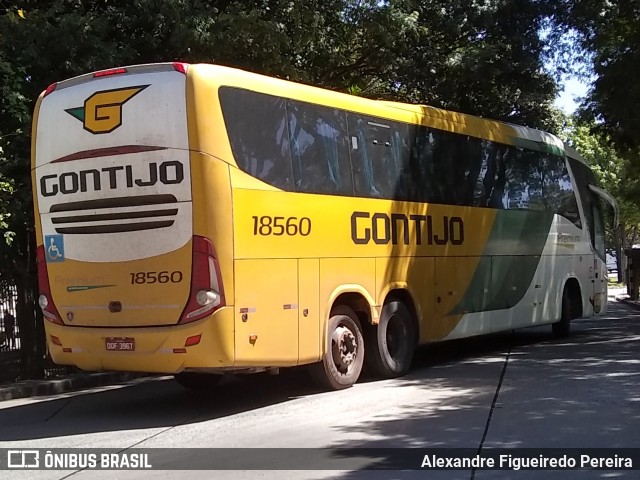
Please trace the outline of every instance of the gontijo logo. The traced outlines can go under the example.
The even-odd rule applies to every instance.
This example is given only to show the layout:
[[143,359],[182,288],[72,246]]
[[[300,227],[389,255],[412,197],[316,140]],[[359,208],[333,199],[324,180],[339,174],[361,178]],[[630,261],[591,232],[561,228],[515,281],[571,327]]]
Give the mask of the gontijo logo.
[[125,103],[150,85],[142,85],[96,92],[84,101],[84,107],[77,107],[64,110],[75,118],[83,122],[84,129],[94,134],[110,133],[122,125],[122,108]]

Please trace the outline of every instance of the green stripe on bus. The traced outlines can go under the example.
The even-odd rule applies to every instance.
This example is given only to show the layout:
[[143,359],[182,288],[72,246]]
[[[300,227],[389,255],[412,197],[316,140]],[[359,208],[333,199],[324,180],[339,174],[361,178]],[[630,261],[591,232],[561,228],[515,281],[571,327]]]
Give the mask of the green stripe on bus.
[[[459,303],[452,310],[449,315],[504,309],[513,307],[522,299],[532,281],[548,236],[554,213],[546,212],[507,210],[499,210],[497,214],[485,250],[467,290]],[[509,252],[509,255],[501,255],[500,252]]]
[[531,150],[542,151],[540,152],[549,153],[558,156],[564,156],[564,150],[559,146],[540,141],[536,141],[519,137],[512,137],[513,145]]

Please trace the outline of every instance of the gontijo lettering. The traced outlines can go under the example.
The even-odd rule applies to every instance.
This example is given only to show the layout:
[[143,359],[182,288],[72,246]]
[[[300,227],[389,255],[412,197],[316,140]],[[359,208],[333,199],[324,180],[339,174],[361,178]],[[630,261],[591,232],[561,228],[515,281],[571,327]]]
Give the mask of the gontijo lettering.
[[432,215],[419,215],[413,214],[408,216],[400,213],[375,213],[356,211],[351,214],[351,236],[354,243],[364,245],[372,241],[376,244],[391,244],[396,245],[400,243],[407,245],[412,244],[421,245],[425,243],[429,245],[462,245],[464,241],[464,223],[462,218],[443,216],[435,219]]
[[101,169],[89,169],[76,172],[67,172],[60,174],[51,174],[42,176],[39,181],[41,194],[45,197],[54,196],[58,194],[71,194],[79,192],[96,191],[108,188],[114,190],[124,187],[128,188],[153,186],[159,182],[166,185],[179,184],[184,180],[184,167],[180,161],[167,161],[160,163],[152,162],[148,164],[148,171],[137,173],[132,165],[105,167]]

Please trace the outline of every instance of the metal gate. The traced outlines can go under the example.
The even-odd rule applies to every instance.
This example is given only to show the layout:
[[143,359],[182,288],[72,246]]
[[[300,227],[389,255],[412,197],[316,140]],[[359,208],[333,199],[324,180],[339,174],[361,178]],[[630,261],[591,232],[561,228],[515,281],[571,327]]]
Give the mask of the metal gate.
[[[44,338],[36,332],[21,332],[21,326],[28,323],[19,321],[17,304],[19,299],[19,293],[16,286],[5,286],[0,288],[0,384],[23,380],[48,378],[80,371],[74,367],[55,365],[48,354],[43,355],[36,352],[47,352]],[[37,348],[33,348],[23,340],[29,338],[38,343]],[[35,370],[27,368],[27,365],[41,364],[43,368]]]

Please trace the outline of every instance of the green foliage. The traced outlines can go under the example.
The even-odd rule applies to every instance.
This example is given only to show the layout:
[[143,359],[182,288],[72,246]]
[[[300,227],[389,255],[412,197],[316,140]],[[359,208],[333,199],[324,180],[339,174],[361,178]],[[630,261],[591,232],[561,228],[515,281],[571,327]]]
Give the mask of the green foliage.
[[429,2],[408,0],[397,4],[404,4],[418,12],[416,36],[410,39],[397,79],[404,87],[403,95],[414,100],[441,107],[550,130],[555,130],[559,125],[552,122],[552,103],[556,93],[555,81],[544,70],[541,60],[544,46],[538,33],[548,10],[544,2],[500,1],[469,2],[465,1]]
[[556,19],[560,25],[559,31],[565,32],[567,28],[577,34],[578,48],[592,56],[591,73],[595,78],[592,88],[587,97],[582,109],[582,118],[593,123],[593,127],[606,134],[609,140],[616,143],[619,148],[640,149],[640,114],[637,107],[640,103],[640,85],[637,81],[640,70],[640,10],[636,1],[620,0],[564,0],[559,3]]

